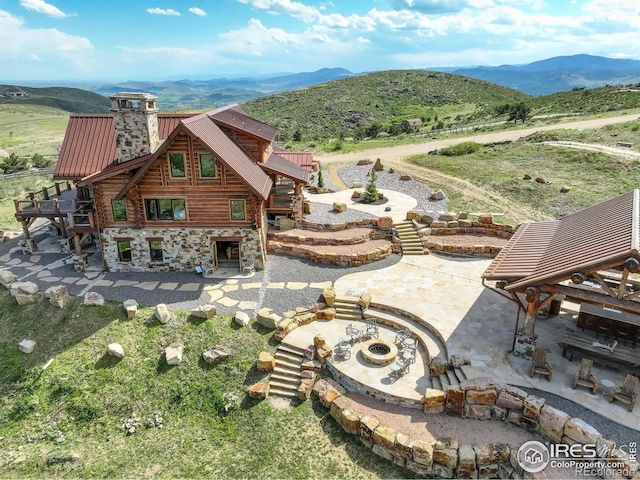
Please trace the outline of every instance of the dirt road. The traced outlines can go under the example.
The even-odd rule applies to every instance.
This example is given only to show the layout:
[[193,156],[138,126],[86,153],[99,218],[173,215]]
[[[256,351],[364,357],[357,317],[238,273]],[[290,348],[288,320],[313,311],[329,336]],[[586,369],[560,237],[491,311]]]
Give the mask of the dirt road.
[[314,158],[322,163],[351,162],[364,158],[381,158],[387,162],[391,160],[400,160],[413,155],[423,154],[435,149],[439,149],[465,141],[473,141],[479,143],[494,143],[506,141],[514,141],[540,131],[545,131],[561,129],[587,129],[598,128],[612,124],[628,122],[640,119],[640,113],[615,117],[560,123],[558,124],[476,135],[472,135],[453,139],[434,140],[426,139],[424,143],[387,147],[383,147],[343,154],[328,154],[314,155]]
[[[475,135],[453,139],[435,140],[427,139],[424,143],[389,147],[376,148],[345,154],[314,155],[314,159],[325,165],[330,165],[329,174],[333,182],[341,188],[348,188],[341,181],[336,171],[339,166],[353,163],[362,158],[376,159],[381,158],[385,167],[408,173],[416,180],[432,188],[441,188],[448,196],[455,195],[461,199],[461,203],[474,206],[474,210],[504,214],[507,221],[517,223],[525,221],[551,219],[547,214],[533,209],[529,206],[506,198],[496,191],[489,191],[470,182],[403,161],[409,156],[421,154],[465,141],[473,141],[479,143],[494,143],[506,141],[514,141],[540,131],[563,129],[582,129],[599,128],[607,125],[632,121],[640,119],[640,113],[615,117],[562,123],[553,125]],[[603,147],[598,149],[607,153],[630,156],[628,150]],[[581,148],[581,144],[573,142],[564,142],[566,147]],[[594,145],[582,144],[587,149],[593,149]]]

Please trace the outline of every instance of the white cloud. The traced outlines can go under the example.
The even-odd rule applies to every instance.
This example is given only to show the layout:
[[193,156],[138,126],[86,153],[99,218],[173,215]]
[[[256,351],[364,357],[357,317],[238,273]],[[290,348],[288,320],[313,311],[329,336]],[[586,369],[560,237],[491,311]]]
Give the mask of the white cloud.
[[20,0],[20,5],[27,10],[31,11],[52,17],[60,18],[64,18],[70,16],[54,6],[45,2],[44,0]]
[[147,13],[152,14],[160,15],[173,16],[180,16],[180,14],[178,11],[171,9],[163,9],[156,7],[152,8],[147,8]]
[[190,7],[188,11],[193,14],[203,17],[205,17],[207,16],[207,12],[197,7]]

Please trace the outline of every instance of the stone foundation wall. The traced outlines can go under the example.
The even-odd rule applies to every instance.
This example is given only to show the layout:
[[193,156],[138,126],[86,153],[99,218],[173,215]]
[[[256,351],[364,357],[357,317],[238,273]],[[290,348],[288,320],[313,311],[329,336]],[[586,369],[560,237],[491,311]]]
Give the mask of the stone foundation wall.
[[[329,408],[331,416],[339,423],[346,432],[356,435],[360,441],[378,455],[417,474],[445,478],[547,478],[544,471],[532,474],[523,470],[518,461],[518,450],[508,445],[487,443],[470,445],[460,444],[456,437],[439,438],[434,441],[410,440],[407,435],[383,424],[375,417],[357,415],[352,407],[352,402],[343,387],[329,379],[317,381],[313,389],[323,406]],[[427,389],[424,404],[425,413],[436,414],[440,413],[473,419],[508,422],[541,436],[550,442],[577,446],[596,444],[599,458],[620,472],[616,477],[640,479],[637,461],[622,449],[617,448],[614,441],[604,438],[594,427],[547,404],[544,398],[530,395],[515,386],[495,384],[489,377],[463,381],[459,386],[449,388],[446,392],[438,390]]]
[[[127,228],[106,228],[102,233],[102,240],[103,256],[109,271],[186,271],[191,270],[203,261],[212,262],[211,244],[212,240],[225,241],[240,238],[240,260],[253,259],[256,269],[263,269],[263,249],[261,241],[262,230],[247,228],[145,228],[141,229]],[[131,243],[132,262],[120,262],[118,258],[117,241],[128,239]],[[163,252],[163,258],[161,262],[151,260],[149,245],[149,239],[162,240]]]

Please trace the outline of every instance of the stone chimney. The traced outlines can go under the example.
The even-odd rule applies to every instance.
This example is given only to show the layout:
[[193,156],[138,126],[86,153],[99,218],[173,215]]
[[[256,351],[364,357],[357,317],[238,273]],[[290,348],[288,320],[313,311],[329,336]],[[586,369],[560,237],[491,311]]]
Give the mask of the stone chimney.
[[110,110],[113,114],[118,156],[118,164],[154,152],[160,143],[158,135],[158,126],[156,101],[157,97],[147,93],[121,92],[109,97],[112,105]]

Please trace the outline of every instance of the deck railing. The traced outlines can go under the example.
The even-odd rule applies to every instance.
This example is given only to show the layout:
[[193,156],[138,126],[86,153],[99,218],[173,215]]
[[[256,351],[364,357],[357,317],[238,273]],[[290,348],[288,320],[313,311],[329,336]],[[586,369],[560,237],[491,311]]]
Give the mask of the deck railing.
[[79,227],[89,227],[94,228],[96,227],[93,206],[93,201],[84,201],[82,202],[76,202],[81,205],[75,210],[67,214],[68,223],[70,228]]

